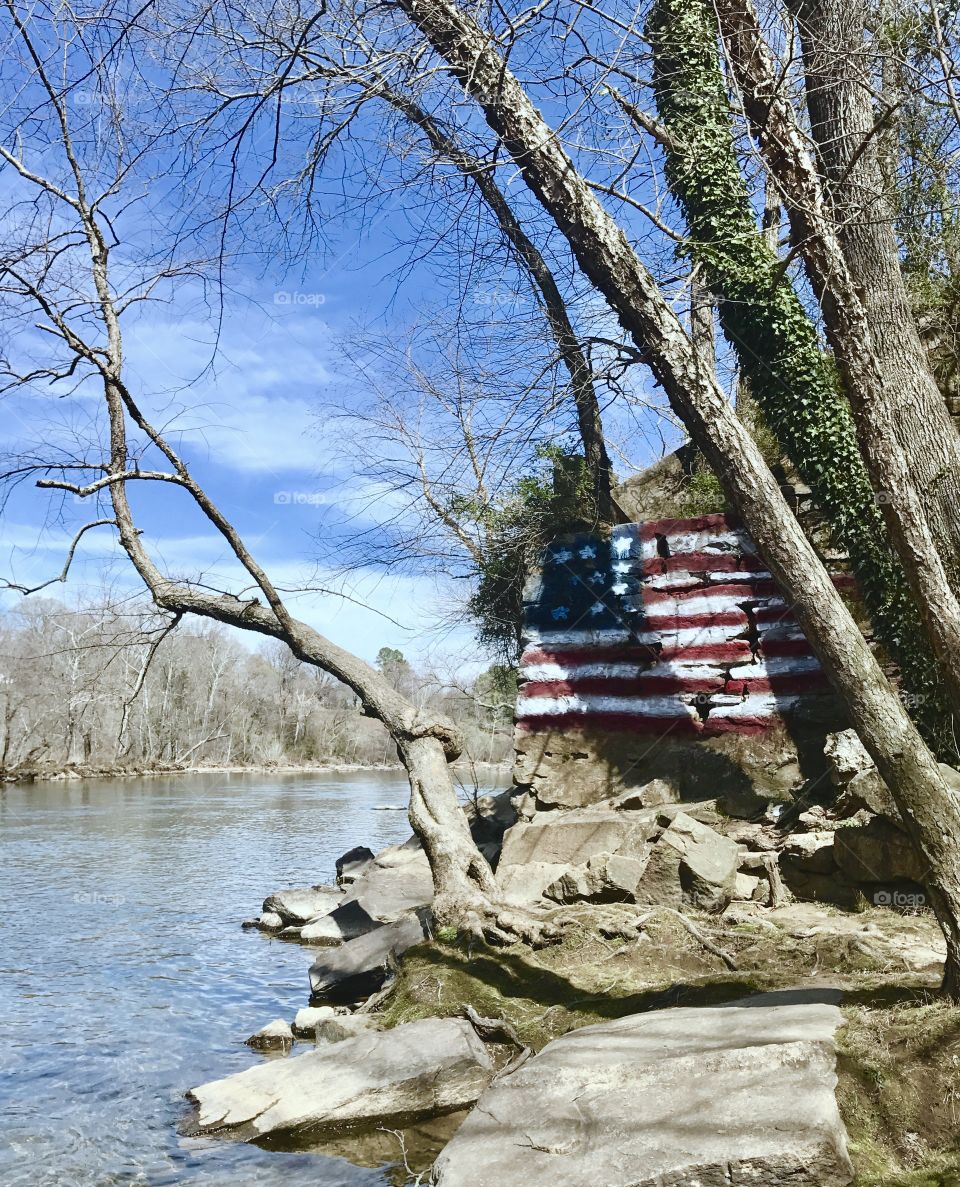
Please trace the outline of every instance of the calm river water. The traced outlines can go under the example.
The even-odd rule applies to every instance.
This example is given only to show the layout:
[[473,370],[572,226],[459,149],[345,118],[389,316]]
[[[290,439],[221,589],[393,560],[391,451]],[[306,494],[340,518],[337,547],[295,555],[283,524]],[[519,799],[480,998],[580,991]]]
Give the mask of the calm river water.
[[150,1187],[180,1183],[213,1187],[367,1187],[388,1182],[384,1174],[319,1154],[270,1152],[227,1141],[187,1141],[176,1136],[186,1089],[259,1061],[242,1041],[273,1017],[291,1018],[308,999],[309,950],[240,929],[269,891],[332,880],[335,857],[358,842],[377,849],[410,835],[404,811],[375,811],[378,805],[405,803],[406,783],[398,773],[362,773],[283,776],[205,774],[164,779],[87,781],[0,788],[0,874],[4,921],[0,960],[0,1183],[7,1187]]

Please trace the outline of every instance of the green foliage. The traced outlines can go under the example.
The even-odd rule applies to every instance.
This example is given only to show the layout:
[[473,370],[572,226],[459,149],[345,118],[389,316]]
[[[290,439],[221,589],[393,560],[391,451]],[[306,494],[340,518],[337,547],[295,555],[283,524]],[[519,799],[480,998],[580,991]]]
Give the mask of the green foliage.
[[712,9],[700,0],[655,0],[646,25],[654,56],[654,84],[658,113],[680,147],[667,155],[665,176],[690,228],[686,251],[700,266],[702,277],[717,300],[721,328],[737,354],[743,379],[767,427],[810,488],[829,523],[835,541],[848,552],[877,636],[899,665],[918,722],[928,740],[940,750],[949,749],[949,711],[939,668],[933,659],[901,567],[889,543],[884,521],[859,449],[850,408],[840,388],[832,360],[823,352],[815,329],[781,263],[759,231],[749,193],[736,156],[728,98],[718,56],[717,29]]
[[480,524],[485,542],[483,560],[479,563],[477,586],[467,608],[478,625],[478,640],[497,654],[507,668],[515,665],[519,657],[523,612],[523,589],[547,542],[564,533],[582,529],[594,520],[590,510],[594,497],[585,458],[554,444],[537,449],[538,469],[518,480],[497,503],[480,505],[473,500],[462,498],[450,510],[458,519],[471,518]]

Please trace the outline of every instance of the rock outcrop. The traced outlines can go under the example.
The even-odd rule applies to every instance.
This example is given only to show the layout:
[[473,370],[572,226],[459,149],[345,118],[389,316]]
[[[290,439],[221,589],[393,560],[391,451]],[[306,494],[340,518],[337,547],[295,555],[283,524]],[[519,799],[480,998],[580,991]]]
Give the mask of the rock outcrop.
[[536,1057],[490,1086],[438,1159],[435,1170],[438,1187],[488,1187],[517,1182],[527,1187],[658,1187],[700,1184],[705,1187],[748,1183],[756,1187],[842,1187],[852,1179],[844,1128],[837,1108],[834,1033],[842,1020],[838,1007],[813,995],[783,993],[742,1000],[727,1008],[659,1010],[573,1031],[547,1045]]
[[291,1132],[318,1137],[352,1128],[405,1124],[472,1105],[490,1081],[494,1071],[491,1058],[469,1022],[455,1019],[427,1019],[402,1025],[390,1031],[369,1033],[337,1043],[323,1044],[305,1054],[264,1063],[227,1078],[207,1083],[187,1093],[196,1111],[184,1128],[190,1134],[222,1134],[247,1140]]
[[429,911],[408,912],[394,923],[384,925],[343,945],[323,951],[310,967],[309,978],[313,997],[320,1001],[350,1003],[370,995],[382,987],[393,961],[407,949],[429,937]]
[[679,907],[685,904],[710,912],[721,912],[733,899],[739,863],[739,849],[738,844],[680,812],[673,819],[652,848],[645,870],[636,890],[636,902]]

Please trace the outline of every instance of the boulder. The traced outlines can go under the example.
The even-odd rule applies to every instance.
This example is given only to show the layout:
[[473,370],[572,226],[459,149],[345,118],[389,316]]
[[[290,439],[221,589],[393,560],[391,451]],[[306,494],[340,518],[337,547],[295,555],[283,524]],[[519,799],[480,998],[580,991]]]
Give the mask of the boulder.
[[366,865],[332,911],[310,921],[301,931],[301,940],[306,943],[336,944],[356,938],[396,920],[409,911],[428,906],[432,902],[434,891],[432,876],[426,855],[419,845],[413,846],[407,844],[386,849]]
[[316,1029],[319,1024],[335,1017],[337,1012],[333,1006],[320,1006],[316,1007],[304,1007],[297,1011],[292,1027],[293,1035],[299,1038],[315,1038]]
[[559,903],[567,903],[579,901],[612,902],[634,902],[637,885],[644,871],[646,859],[616,854],[602,853],[592,857],[583,865],[572,867],[545,889],[543,896]]
[[437,1187],[475,1187],[519,1183],[527,1187],[652,1187],[735,1184],[842,1187],[854,1177],[834,1093],[836,1082],[834,1032],[843,1021],[837,1005],[815,1000],[797,1002],[789,992],[738,1002],[735,1008],[674,1009],[644,1013],[576,1030],[554,1041],[516,1071],[492,1083],[441,1154],[434,1169]]
[[507,902],[521,904],[535,901],[549,885],[569,872],[570,867],[585,865],[590,858],[603,853],[643,858],[646,843],[658,830],[656,811],[651,809],[626,812],[603,807],[575,810],[537,813],[531,821],[518,823],[506,832],[496,877]]
[[655,779],[641,787],[629,790],[612,800],[612,806],[619,810],[634,810],[642,808],[649,808],[678,802],[680,797],[675,786],[663,779]]
[[829,773],[834,786],[841,789],[847,786],[857,774],[874,768],[873,760],[862,744],[855,730],[849,729],[828,735],[824,749]]
[[850,881],[863,883],[924,882],[929,874],[929,868],[906,834],[889,821],[876,815],[864,824],[839,828],[834,833],[834,847],[837,865]]
[[643,875],[637,887],[636,901],[677,907],[687,903],[701,910],[720,912],[731,902],[734,893],[739,862],[739,847],[735,842],[681,812],[676,814],[652,849]]
[[901,823],[901,818],[892,795],[876,768],[872,768],[858,773],[848,782],[836,803],[837,814],[843,817],[849,817],[864,809],[875,815],[880,815],[895,823]]
[[264,902],[262,910],[266,913],[274,913],[279,916],[285,926],[301,926],[313,918],[330,911],[342,900],[342,894],[336,889],[325,886],[316,886],[290,889],[271,894]]
[[490,1080],[494,1070],[490,1057],[468,1021],[456,1019],[426,1019],[405,1024],[388,1031],[363,1034],[339,1043],[318,1045],[313,1051],[281,1061],[272,1061],[193,1089],[188,1095],[196,1112],[185,1128],[189,1134],[224,1134],[250,1141],[289,1132],[316,1137],[353,1128],[396,1127],[473,1104]]
[[345,1041],[365,1033],[381,1030],[382,1022],[376,1017],[370,1014],[361,1014],[345,1014],[324,1020],[316,1028],[316,1042],[335,1043]]
[[261,1050],[288,1050],[293,1046],[294,1035],[289,1023],[281,1019],[277,1019],[268,1024],[245,1041],[248,1046]]
[[782,870],[792,867],[811,873],[829,874],[837,872],[834,848],[835,831],[823,830],[814,832],[800,833],[791,835],[782,847],[779,861]]
[[409,912],[394,923],[384,925],[341,946],[324,951],[310,967],[309,976],[313,997],[329,1001],[345,1003],[359,1000],[377,991],[383,985],[393,961],[407,949],[429,937],[429,911]]
[[759,896],[761,881],[760,877],[738,871],[735,881],[733,900],[740,902],[748,902]]
[[280,931],[284,926],[284,921],[278,913],[271,911],[264,911],[255,922],[255,926],[261,930],[271,932]]
[[358,846],[351,849],[337,859],[335,864],[337,885],[343,888],[352,884],[362,871],[366,864],[374,858],[373,852],[365,846]]

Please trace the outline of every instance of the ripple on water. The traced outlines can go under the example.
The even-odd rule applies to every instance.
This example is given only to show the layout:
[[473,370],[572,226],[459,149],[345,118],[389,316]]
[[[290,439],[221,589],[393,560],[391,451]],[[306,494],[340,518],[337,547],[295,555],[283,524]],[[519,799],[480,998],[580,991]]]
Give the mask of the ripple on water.
[[[331,775],[268,776],[206,775],[161,779],[88,781],[0,788],[0,884],[8,910],[0,956],[0,1177],[3,1187],[149,1187],[202,1184],[206,1187],[371,1187],[391,1182],[387,1171],[312,1152],[280,1152],[232,1142],[179,1139],[175,1128],[184,1111],[183,1092],[200,1082],[246,1068],[260,1059],[242,1044],[247,1035],[274,1017],[290,1017],[307,1001],[309,952],[238,927],[274,888],[332,880],[335,857],[358,842],[376,849],[410,835],[404,815],[374,808],[403,799],[405,780],[392,772]],[[370,1162],[390,1161],[389,1147],[371,1147]]]

